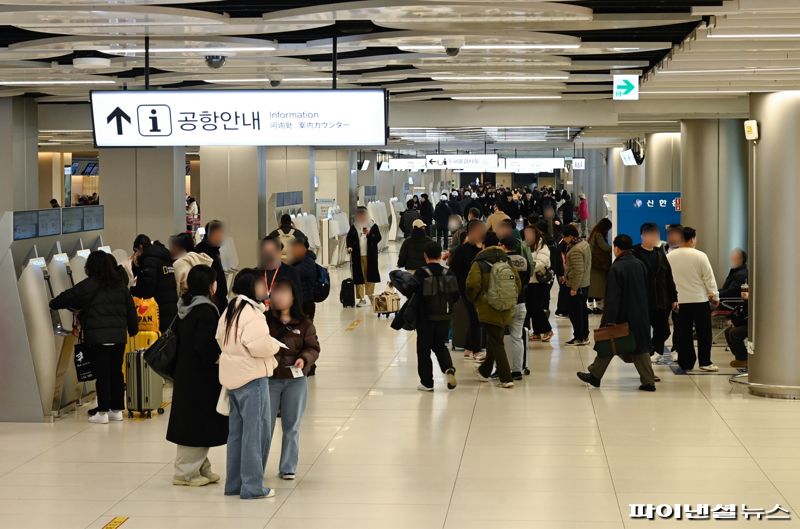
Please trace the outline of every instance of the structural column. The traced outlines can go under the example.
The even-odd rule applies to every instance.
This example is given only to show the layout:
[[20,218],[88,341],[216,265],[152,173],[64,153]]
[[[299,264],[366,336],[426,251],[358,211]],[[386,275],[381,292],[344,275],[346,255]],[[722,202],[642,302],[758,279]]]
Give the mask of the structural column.
[[315,172],[319,182],[319,186],[317,190],[317,198],[334,199],[341,208],[349,217],[354,214],[357,201],[357,193],[358,173],[356,165],[356,152],[347,150],[318,149],[314,150],[315,161]]
[[35,209],[39,208],[38,183],[38,122],[37,105],[35,99],[22,97],[0,98],[0,158],[3,162],[0,166],[0,184],[3,190],[0,194],[0,212],[14,210]]
[[719,120],[684,120],[681,127],[682,180],[681,189],[683,211],[682,223],[698,230],[698,247],[707,253],[714,269],[718,282],[722,281],[728,269],[728,255],[735,247],[747,248],[747,150],[743,129],[743,121],[736,119]]
[[267,232],[267,206],[266,149],[262,147],[200,147],[200,195],[202,199],[199,204],[202,222],[206,223],[214,219],[224,221],[227,229],[227,234],[235,243],[241,268],[256,266],[258,262],[258,242]]
[[130,250],[133,239],[138,233],[145,233],[154,240],[166,241],[169,236],[185,230],[185,148],[160,147],[143,149],[99,149],[99,158],[102,175],[100,194],[101,202],[105,207],[105,219],[104,242],[115,248]]
[[646,136],[645,192],[671,192],[680,190],[681,172],[681,133],[666,133],[654,133]]
[[630,166],[626,166],[622,163],[621,156],[622,148],[613,148],[608,150],[608,175],[609,193],[630,192],[641,192],[645,190],[645,165]]
[[755,354],[749,359],[749,380],[753,394],[800,398],[800,350],[791,342],[797,328],[800,299],[800,284],[797,280],[797,257],[800,253],[800,239],[794,235],[794,229],[800,220],[797,198],[800,193],[800,181],[797,176],[797,168],[800,164],[800,90],[769,94],[752,94],[750,101],[750,118],[759,121],[760,138],[757,144],[749,146],[750,156],[749,195],[749,219],[751,260],[750,339],[753,343]]
[[587,201],[589,201],[590,219],[590,224],[594,225],[600,219],[607,215],[607,209],[604,202],[603,195],[610,192],[608,189],[608,167],[606,159],[607,152],[595,149],[586,150],[585,156],[586,160],[586,170],[582,171],[585,175]]

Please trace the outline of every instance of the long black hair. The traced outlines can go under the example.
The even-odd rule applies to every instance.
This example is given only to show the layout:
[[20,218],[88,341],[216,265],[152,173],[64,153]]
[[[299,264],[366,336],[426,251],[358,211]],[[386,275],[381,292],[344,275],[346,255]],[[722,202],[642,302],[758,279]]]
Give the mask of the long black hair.
[[[255,289],[257,282],[262,280],[262,277],[258,270],[251,268],[244,268],[236,274],[232,288],[232,292],[237,295],[245,296],[252,300],[257,301],[256,297]],[[237,298],[233,298],[228,304],[225,316],[226,325],[225,338],[225,344],[227,344],[231,329],[238,326],[239,317],[249,304],[243,301],[239,302]]]
[[145,249],[151,246],[151,239],[147,235],[143,234],[138,234],[134,240],[133,245],[133,250],[137,250],[141,247]]
[[92,251],[87,259],[85,266],[85,272],[88,278],[91,278],[99,282],[102,287],[115,287],[123,284],[122,278],[117,268],[117,262],[113,256],[103,251]]
[[195,296],[205,296],[213,300],[213,296],[211,292],[211,287],[217,278],[216,271],[209,266],[200,264],[191,268],[187,277],[187,290],[182,299],[184,303],[188,305]]
[[[290,314],[293,319],[300,321],[304,321],[307,317],[302,308],[302,294],[296,283],[287,277],[278,276],[275,281],[271,291],[287,287],[291,290],[293,298],[293,302],[290,308]],[[275,309],[273,312],[277,312]]]

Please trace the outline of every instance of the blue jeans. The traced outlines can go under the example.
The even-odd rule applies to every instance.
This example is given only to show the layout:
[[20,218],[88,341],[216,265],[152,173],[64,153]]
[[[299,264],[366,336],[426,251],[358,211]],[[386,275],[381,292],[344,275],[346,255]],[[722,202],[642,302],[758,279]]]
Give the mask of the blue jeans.
[[225,495],[238,495],[243,499],[251,499],[265,496],[270,490],[263,485],[264,472],[271,440],[270,402],[269,379],[265,377],[256,379],[237,389],[229,391],[230,406],[229,425],[229,434],[227,442],[227,474],[225,486]]
[[269,387],[271,411],[271,434],[276,422],[278,411],[281,415],[282,435],[282,446],[279,470],[280,474],[296,474],[299,454],[299,441],[301,422],[306,406],[308,390],[307,377],[293,379],[270,379]]

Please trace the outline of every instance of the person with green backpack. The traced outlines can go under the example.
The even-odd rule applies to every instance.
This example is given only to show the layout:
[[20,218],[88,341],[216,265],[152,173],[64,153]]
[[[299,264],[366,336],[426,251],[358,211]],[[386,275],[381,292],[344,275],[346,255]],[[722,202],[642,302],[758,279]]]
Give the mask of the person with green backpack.
[[479,320],[487,338],[485,361],[476,370],[476,374],[482,382],[488,382],[494,365],[496,364],[500,388],[513,388],[514,384],[504,344],[505,327],[511,323],[522,286],[518,272],[512,266],[508,255],[497,245],[485,249],[478,254],[472,264],[466,282],[466,293],[468,298],[476,307]]

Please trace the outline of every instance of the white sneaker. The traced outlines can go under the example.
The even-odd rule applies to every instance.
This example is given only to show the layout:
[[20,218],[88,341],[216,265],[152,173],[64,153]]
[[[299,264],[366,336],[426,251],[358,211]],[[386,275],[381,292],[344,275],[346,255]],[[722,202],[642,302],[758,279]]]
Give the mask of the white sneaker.
[[473,358],[476,363],[482,363],[485,361],[486,357],[486,353],[484,352],[478,352],[473,355]]
[[422,383],[418,384],[417,389],[418,391],[427,392],[433,392],[435,388],[424,386]]
[[362,299],[358,301],[357,306],[358,307],[363,307],[368,305],[368,303],[366,299]]
[[287,473],[283,474],[280,474],[280,477],[282,480],[291,481],[296,479],[296,475],[293,473]]
[[515,386],[514,382],[504,382],[506,383],[501,382],[497,384],[497,388],[498,387],[505,389],[510,389],[514,387]]
[[95,424],[109,424],[109,416],[107,412],[99,412],[94,415],[89,417],[89,422]]
[[716,365],[712,364],[708,364],[710,365],[703,366],[699,366],[699,369],[703,371],[710,372],[717,372],[720,370],[719,369]]
[[489,378],[482,375],[479,370],[479,367],[480,366],[476,365],[473,367],[473,371],[479,382],[485,383],[490,381],[490,379]]
[[123,412],[120,410],[112,410],[108,412],[108,419],[111,421],[123,421]]

